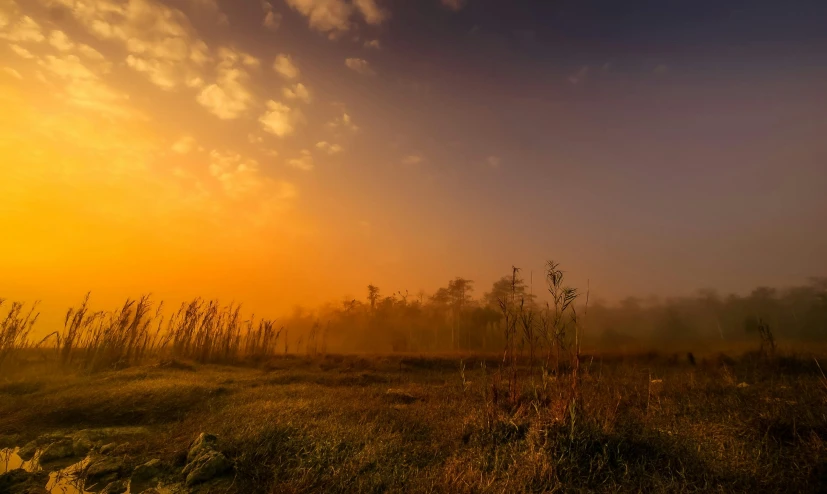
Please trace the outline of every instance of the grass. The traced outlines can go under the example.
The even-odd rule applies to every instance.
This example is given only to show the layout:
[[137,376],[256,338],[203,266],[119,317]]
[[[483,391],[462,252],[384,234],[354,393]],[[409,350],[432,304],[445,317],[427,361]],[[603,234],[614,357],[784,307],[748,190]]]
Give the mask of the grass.
[[[674,338],[671,353],[650,351],[633,354],[619,348],[594,352],[588,289],[581,307],[577,290],[566,286],[559,264],[548,262],[546,280],[551,303],[538,307],[515,267],[486,297],[487,309],[468,298],[471,281],[457,278],[427,303],[384,297],[372,286],[370,306],[347,302],[326,320],[299,311],[283,326],[275,321],[243,317],[240,306],[195,299],[168,315],[146,297],[128,301],[113,311],[92,311],[88,297],[66,314],[64,327],[35,344],[28,337],[37,318],[36,309],[13,303],[0,322],[0,447],[20,446],[46,434],[64,434],[82,429],[118,428],[129,440],[117,446],[124,470],[159,457],[174,480],[184,465],[189,443],[202,432],[217,434],[221,451],[232,460],[234,475],[196,489],[201,492],[487,492],[626,491],[827,492],[827,377],[820,366],[827,349],[805,340],[795,351],[760,318],[755,321],[757,340],[725,340],[718,324],[720,340]],[[453,354],[328,355],[328,345],[341,350],[373,340],[383,340],[395,349],[452,348]],[[673,312],[665,311],[664,320],[676,335],[687,328]],[[819,321],[821,305],[812,307],[808,321]],[[478,350],[457,353],[463,341]],[[476,342],[475,330],[491,332]]]
[[202,431],[218,434],[221,449],[235,462],[235,476],[224,487],[231,492],[385,492],[703,491],[818,492],[827,487],[827,397],[821,372],[811,358],[780,355],[772,362],[750,355],[725,359],[700,358],[697,367],[668,355],[646,354],[635,356],[584,356],[580,371],[580,404],[573,427],[566,400],[571,387],[565,373],[532,383],[528,360],[518,364],[520,395],[514,400],[492,398],[508,392],[507,377],[500,376],[497,356],[448,357],[280,356],[232,366],[166,360],[101,372],[47,373],[49,363],[33,359],[17,368],[15,377],[0,383],[0,438],[20,444],[46,432],[129,425],[145,427],[150,433],[130,438],[126,456],[133,465],[156,457],[171,465],[180,465],[189,442]]

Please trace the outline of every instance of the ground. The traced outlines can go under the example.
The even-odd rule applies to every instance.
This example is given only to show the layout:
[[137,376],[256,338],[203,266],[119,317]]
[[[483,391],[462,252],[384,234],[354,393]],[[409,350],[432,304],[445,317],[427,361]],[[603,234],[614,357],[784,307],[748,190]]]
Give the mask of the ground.
[[685,355],[663,356],[652,354],[634,356],[587,356],[582,359],[579,404],[571,408],[570,375],[563,369],[558,377],[521,367],[519,398],[509,398],[496,356],[388,357],[333,356],[273,358],[263,362],[228,365],[206,365],[172,360],[156,361],[125,369],[92,373],[49,370],[31,362],[0,379],[0,447],[21,446],[45,434],[66,435],[82,430],[131,426],[134,432],[115,441],[126,471],[149,460],[160,458],[165,481],[183,483],[187,450],[202,432],[217,435],[217,447],[232,463],[231,470],[211,482],[190,487],[201,492],[443,492],[636,491],[817,492],[827,490],[827,386],[812,359],[708,356],[691,365]]

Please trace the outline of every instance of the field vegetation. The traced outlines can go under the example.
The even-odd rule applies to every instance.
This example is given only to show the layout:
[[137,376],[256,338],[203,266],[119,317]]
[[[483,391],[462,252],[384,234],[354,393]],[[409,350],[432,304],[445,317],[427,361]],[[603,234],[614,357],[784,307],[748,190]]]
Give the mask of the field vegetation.
[[[144,296],[111,311],[93,311],[89,296],[66,314],[64,328],[33,337],[38,310],[20,303],[6,304],[0,327],[0,446],[8,457],[31,446],[42,456],[64,438],[90,433],[89,465],[106,455],[118,457],[111,478],[131,479],[135,493],[137,468],[157,458],[157,482],[172,492],[479,492],[619,491],[823,492],[827,487],[827,376],[823,373],[827,306],[824,281],[787,291],[757,290],[747,297],[719,297],[708,291],[695,298],[655,302],[627,301],[615,308],[594,303],[588,291],[569,288],[559,264],[548,262],[542,304],[515,267],[478,300],[471,298],[473,282],[459,277],[430,297],[398,293],[385,297],[371,284],[365,303],[354,300],[276,321],[245,316],[239,306],[197,299],[169,312]],[[215,434],[215,447],[228,464],[209,479],[190,481],[193,441],[202,433]],[[92,465],[73,472],[77,484],[99,491]]]

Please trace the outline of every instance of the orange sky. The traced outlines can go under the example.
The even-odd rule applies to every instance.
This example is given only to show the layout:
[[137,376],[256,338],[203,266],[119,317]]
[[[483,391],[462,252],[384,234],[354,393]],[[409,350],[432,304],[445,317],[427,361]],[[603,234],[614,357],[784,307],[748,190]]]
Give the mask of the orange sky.
[[[0,296],[17,300],[43,299],[45,311],[59,314],[89,291],[104,308],[147,291],[173,302],[198,295],[240,301],[260,314],[276,315],[296,304],[317,304],[349,295],[361,297],[368,282],[394,290],[432,291],[457,275],[477,280],[479,295],[513,264],[538,272],[548,256],[563,262],[579,285],[588,278],[601,296],[689,292],[704,285],[740,291],[758,284],[791,284],[824,270],[825,235],[812,233],[823,216],[825,174],[816,157],[824,149],[817,117],[825,108],[811,96],[825,75],[804,62],[781,71],[782,51],[733,75],[718,67],[697,65],[705,54],[677,55],[681,40],[658,40],[663,52],[635,51],[632,36],[618,31],[623,54],[590,42],[562,44],[538,29],[522,30],[508,22],[536,22],[528,7],[512,18],[483,8],[483,2],[426,1],[417,7],[387,0],[295,0],[241,3],[211,0],[0,0],[0,219],[4,232],[0,250]],[[562,26],[589,26],[599,21],[585,17]],[[766,271],[764,267],[782,256],[789,262]],[[546,41],[562,54],[550,62]]]

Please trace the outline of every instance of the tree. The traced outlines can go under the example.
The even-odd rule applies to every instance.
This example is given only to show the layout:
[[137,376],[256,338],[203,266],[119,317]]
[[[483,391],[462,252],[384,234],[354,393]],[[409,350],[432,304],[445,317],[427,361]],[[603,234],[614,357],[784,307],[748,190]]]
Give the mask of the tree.
[[371,313],[375,311],[376,302],[379,298],[379,287],[369,284],[367,288],[368,290],[368,299],[370,303]]
[[485,306],[499,311],[499,300],[510,300],[512,295],[512,280],[514,282],[513,293],[516,303],[523,299],[528,306],[534,303],[535,296],[527,292],[528,287],[520,277],[513,280],[511,276],[504,276],[493,283],[491,290],[483,295],[482,301]]
[[473,281],[459,277],[457,277],[453,280],[449,281],[447,291],[452,309],[453,316],[452,327],[452,346],[456,349],[458,342],[457,337],[459,332],[463,309],[472,301],[470,295],[473,290]]

